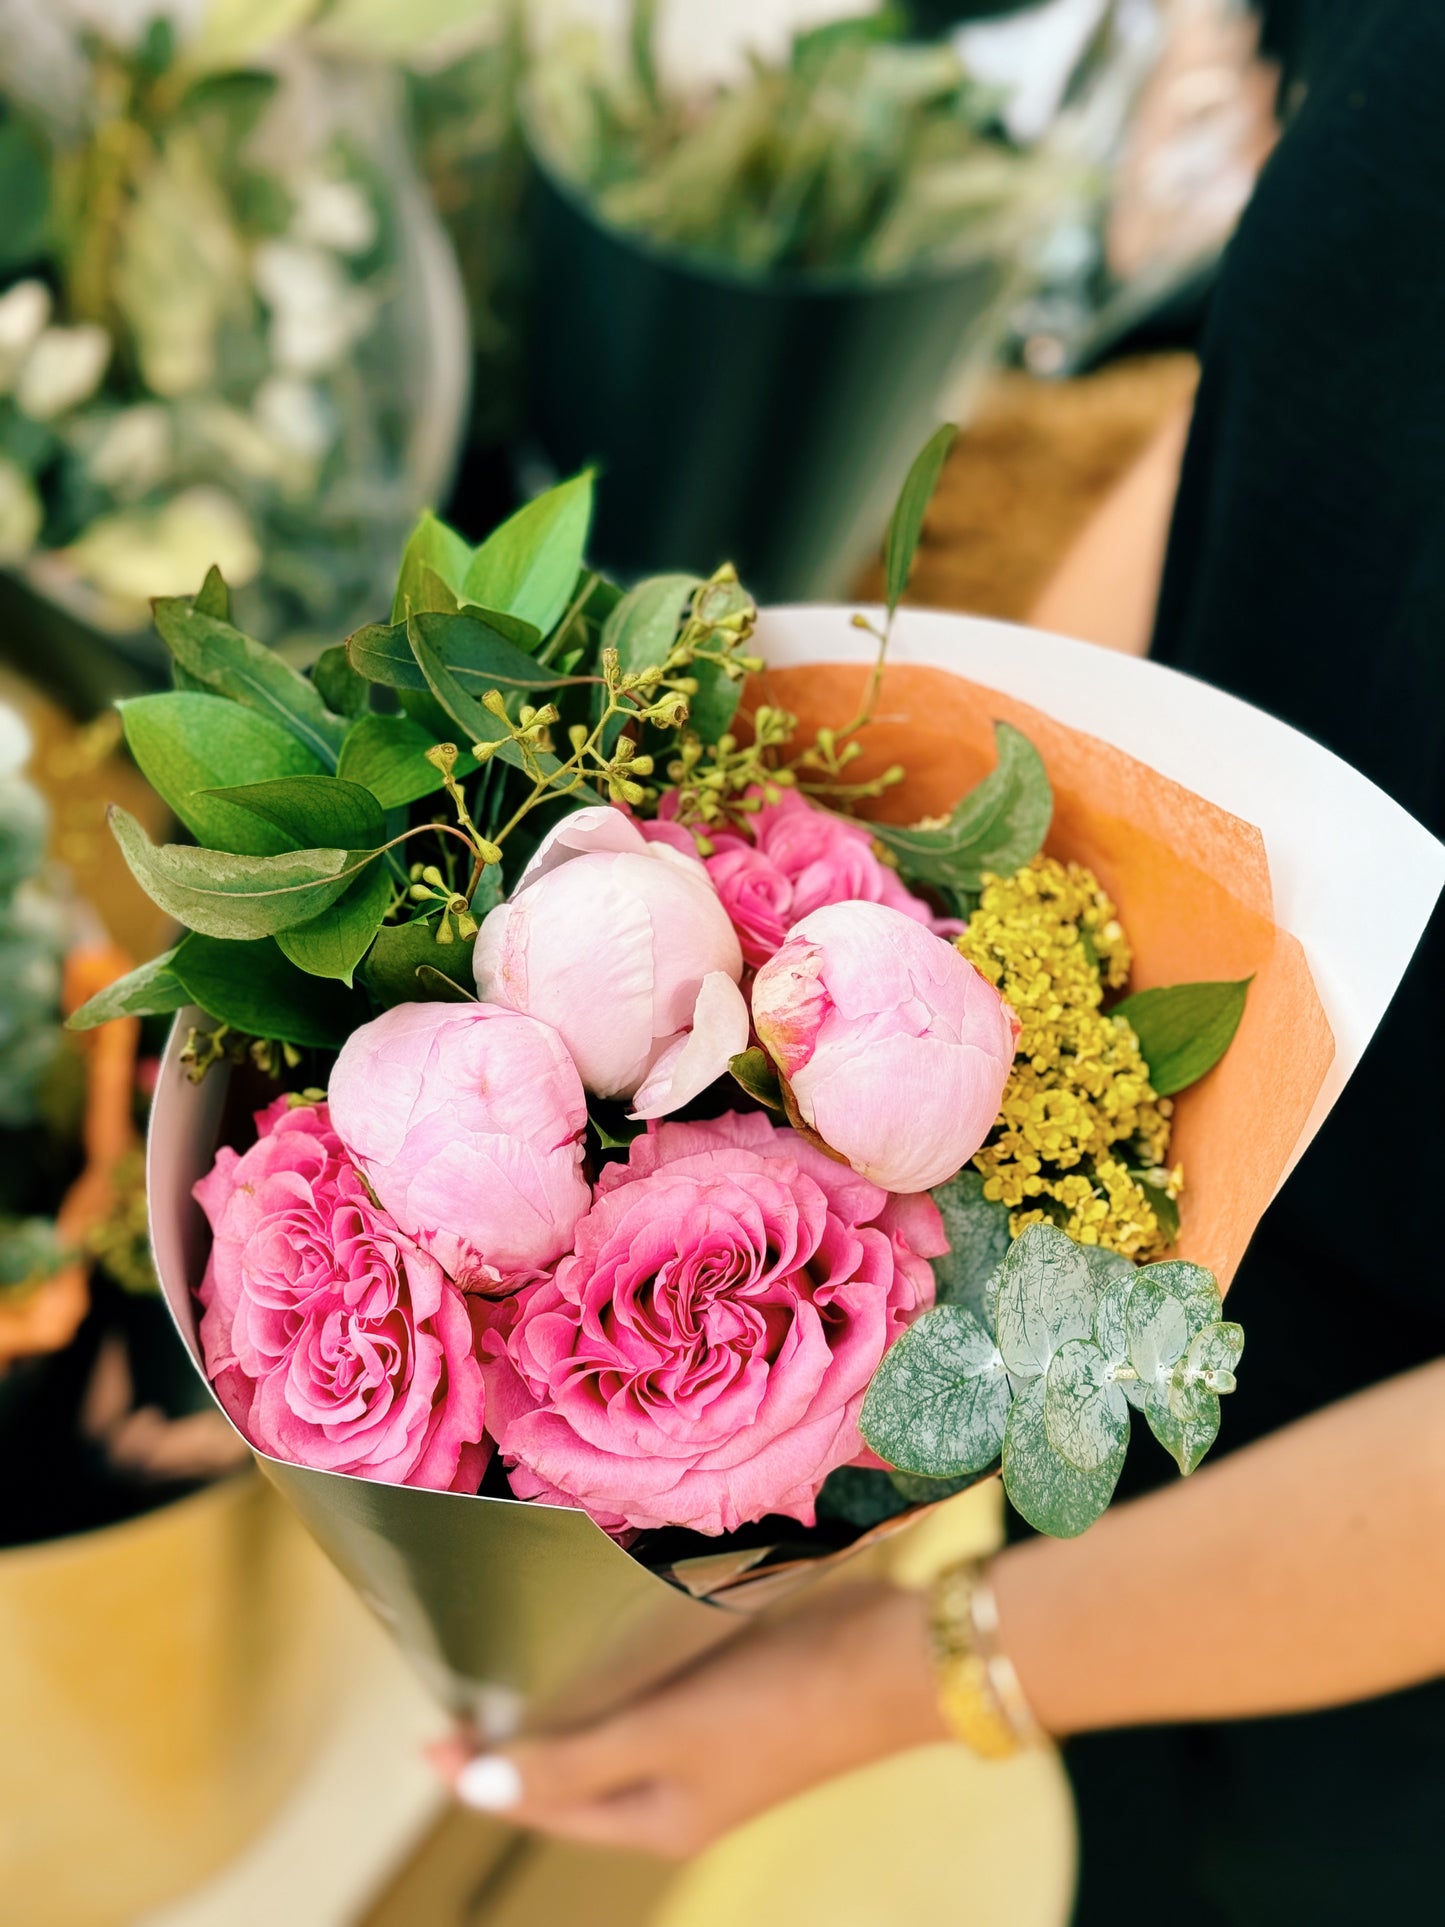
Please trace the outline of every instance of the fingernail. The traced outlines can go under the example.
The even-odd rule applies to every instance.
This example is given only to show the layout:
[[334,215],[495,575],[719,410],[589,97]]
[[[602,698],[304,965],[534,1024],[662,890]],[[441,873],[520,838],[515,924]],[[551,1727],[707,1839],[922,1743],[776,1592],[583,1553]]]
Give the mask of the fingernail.
[[471,1759],[461,1771],[456,1782],[456,1794],[462,1803],[472,1809],[487,1812],[502,1812],[516,1805],[521,1800],[522,1788],[520,1775],[514,1764],[504,1756],[483,1754]]

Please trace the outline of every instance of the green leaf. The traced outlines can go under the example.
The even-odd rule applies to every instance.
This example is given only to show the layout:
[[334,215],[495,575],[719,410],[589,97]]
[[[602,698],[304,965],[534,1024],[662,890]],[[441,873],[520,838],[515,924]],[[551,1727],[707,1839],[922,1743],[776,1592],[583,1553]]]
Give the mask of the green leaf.
[[742,695],[742,683],[727,674],[719,663],[701,660],[693,663],[688,672],[698,683],[698,690],[689,700],[689,725],[705,745],[714,745],[731,729]]
[[1139,1272],[1127,1258],[1099,1247],[1081,1247],[1088,1255],[1099,1296],[1093,1324],[1092,1338],[1111,1365],[1122,1365],[1128,1360],[1127,1305]]
[[315,686],[276,654],[226,623],[199,611],[191,598],[158,598],[154,605],[156,628],[182,668],[215,691],[282,724],[325,767],[334,770],[346,720],[329,712]]
[[385,865],[378,861],[365,870],[335,904],[304,922],[279,932],[275,940],[285,957],[310,975],[337,979],[351,987],[355,970],[369,949],[392,902],[393,885]]
[[322,774],[309,774],[247,784],[211,793],[234,807],[244,809],[272,824],[288,839],[287,849],[337,846],[351,850],[374,850],[386,838],[382,807],[369,789],[350,781]]
[[1158,1442],[1174,1457],[1182,1475],[1187,1476],[1195,1470],[1217,1437],[1221,1419],[1219,1398],[1200,1383],[1151,1386],[1142,1407],[1145,1419]]
[[303,973],[288,961],[272,939],[234,943],[196,934],[186,937],[174,954],[173,967],[190,997],[214,1019],[251,1035],[285,1041],[301,1047],[338,1048],[368,1013],[360,998],[323,979]]
[[[428,625],[448,619],[422,616],[408,622],[408,633],[413,653],[429,687],[430,694],[462,732],[465,743],[497,742],[496,757],[518,769],[526,769],[522,751],[507,733],[504,724],[469,693],[443,659],[431,642]],[[556,756],[538,750],[535,754],[536,765],[545,775],[560,767]],[[571,794],[584,802],[598,800],[588,788],[580,787]]]
[[[440,770],[425,755],[437,739],[409,716],[369,714],[357,719],[343,742],[337,767],[338,778],[367,787],[384,810],[403,807],[436,791],[443,784]],[[467,750],[459,753],[454,772],[459,779],[476,768],[475,760]]]
[[886,1351],[865,1397],[860,1423],[862,1435],[879,1457],[901,1470],[939,1479],[981,1471],[998,1456],[1012,1393],[995,1341],[971,1313],[954,1305],[926,1312]]
[[1046,1378],[1043,1410],[1046,1435],[1052,1449],[1078,1470],[1092,1474],[1111,1462],[1115,1455],[1128,1446],[1128,1405],[1119,1386],[1112,1380],[1110,1362],[1095,1344],[1078,1338],[1063,1345],[1051,1361]]
[[0,124],[0,204],[5,210],[5,220],[0,225],[0,274],[8,276],[33,262],[45,249],[50,213],[50,167],[40,141],[16,116],[7,116]]
[[1139,1273],[1125,1310],[1129,1358],[1147,1392],[1150,1387],[1166,1382],[1187,1350],[1192,1335],[1185,1308],[1178,1298],[1148,1277],[1147,1270]]
[[[441,664],[471,693],[478,696],[495,687],[505,694],[555,686],[560,679],[515,642],[491,625],[500,618],[465,612],[457,614],[422,613],[409,620],[432,648]],[[403,691],[423,691],[429,687],[411,644],[407,622],[395,625],[370,625],[354,633],[346,645],[349,660],[361,678]],[[521,633],[537,641],[536,632],[526,628]]]
[[588,1105],[589,1121],[602,1149],[627,1149],[635,1139],[646,1132],[646,1122],[629,1118],[623,1104],[611,1104],[594,1098]]
[[[428,510],[422,513],[404,549],[390,617],[394,624],[403,624],[408,614],[439,608],[455,608],[461,597],[463,584],[474,553],[463,537]],[[449,596],[446,602],[438,600],[435,585],[439,585]]]
[[464,990],[474,988],[473,954],[475,938],[446,945],[436,942],[436,922],[429,920],[415,920],[406,924],[386,925],[379,930],[361,969],[363,983],[377,1002],[387,1007],[410,1001],[431,1001],[434,995],[417,976],[420,966],[439,971]]
[[914,561],[926,511],[957,432],[955,424],[945,423],[934,432],[915,458],[901,488],[887,528],[884,547],[885,594],[890,618],[904,593]]
[[1178,1200],[1170,1197],[1165,1188],[1152,1182],[1149,1178],[1136,1171],[1131,1173],[1146,1201],[1153,1211],[1167,1242],[1171,1244],[1178,1239],[1181,1222]]
[[375,855],[338,848],[305,849],[268,856],[239,855],[183,846],[153,844],[138,821],[118,806],[110,807],[109,823],[131,871],[153,902],[188,928],[219,938],[242,941],[273,934],[316,915],[336,900]]
[[129,699],[118,704],[128,746],[144,776],[194,837],[211,848],[246,855],[274,855],[292,846],[272,826],[210,793],[218,788],[306,775],[321,777],[321,765],[280,723],[211,693],[177,691]]
[[1036,1378],[1046,1373],[1055,1353],[1068,1341],[1091,1337],[1100,1292],[1084,1249],[1051,1224],[1034,1223],[1026,1228],[1010,1247],[1001,1267],[997,1301],[998,1346],[1010,1374],[1016,1380]]
[[312,671],[314,685],[327,707],[349,721],[367,714],[369,702],[368,683],[351,667],[344,643],[325,648],[317,658]]
[[688,606],[704,579],[687,573],[672,573],[645,578],[619,600],[603,627],[600,646],[617,648],[621,669],[631,673],[663,663],[676,639]]
[[1171,1096],[1198,1081],[1222,1058],[1234,1037],[1243,1014],[1250,979],[1185,984],[1136,992],[1115,1005],[1109,1015],[1124,1018],[1134,1031],[1150,1073],[1150,1081],[1159,1096]]
[[176,951],[172,949],[133,970],[93,996],[69,1017],[66,1027],[72,1030],[87,1030],[118,1017],[165,1014],[180,1008],[189,1000],[186,990],[170,966]]
[[1238,1323],[1215,1321],[1201,1329],[1192,1340],[1185,1358],[1185,1371],[1192,1378],[1198,1378],[1207,1390],[1216,1394],[1227,1394],[1236,1389],[1236,1372],[1245,1345],[1245,1335]]
[[985,874],[1011,875],[1028,863],[1041,848],[1052,817],[1052,791],[1041,759],[1028,738],[1002,721],[994,726],[999,759],[994,770],[960,801],[941,830],[870,823],[871,833],[893,853],[905,878],[961,896],[981,890]]
[[760,1047],[755,1046],[729,1059],[729,1069],[735,1080],[747,1093],[769,1109],[781,1111],[785,1108],[779,1075],[772,1061]]
[[1038,1378],[1024,1388],[1010,1406],[1002,1449],[1002,1478],[1009,1502],[1037,1531],[1063,1539],[1078,1536],[1108,1508],[1124,1462],[1128,1442],[1122,1440],[1114,1454],[1094,1471],[1081,1470],[1059,1455],[1050,1444],[1045,1421],[1046,1381]]
[[472,557],[462,586],[465,600],[519,617],[531,624],[545,637],[566,611],[582,564],[592,511],[594,476],[589,468],[527,503],[489,536]]
[[932,1478],[895,1469],[885,1474],[897,1492],[911,1505],[930,1505],[967,1488],[976,1482],[977,1474],[962,1475],[952,1478]]
[[229,590],[218,567],[212,564],[208,569],[200,589],[194,597],[194,608],[200,614],[226,623],[230,622],[230,597]]
[[866,1530],[904,1511],[909,1503],[897,1489],[889,1474],[872,1468],[842,1466],[829,1474],[818,1494],[817,1508],[819,1517],[840,1519],[857,1528]]
[[989,1329],[993,1328],[993,1292],[989,1289],[1012,1241],[1009,1208],[984,1196],[984,1177],[976,1170],[967,1167],[931,1194],[941,1214],[950,1252],[932,1261],[936,1284],[936,1303],[963,1305]]
[[434,964],[423,964],[418,967],[417,978],[426,998],[446,1001],[476,1003],[480,1001],[467,986]]

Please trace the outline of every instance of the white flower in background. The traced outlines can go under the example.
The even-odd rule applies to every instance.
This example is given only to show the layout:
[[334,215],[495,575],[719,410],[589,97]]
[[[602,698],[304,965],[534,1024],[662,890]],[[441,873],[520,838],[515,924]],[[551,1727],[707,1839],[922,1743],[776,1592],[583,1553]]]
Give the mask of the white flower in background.
[[8,392],[25,360],[49,321],[52,304],[51,295],[45,284],[35,279],[26,279],[15,284],[0,296],[0,393]]
[[118,625],[144,622],[152,596],[195,593],[213,562],[233,587],[246,583],[257,573],[263,558],[249,520],[235,500],[217,488],[198,486],[182,492],[157,509],[132,509],[98,519],[61,555],[70,570],[106,598],[108,616]]
[[253,405],[255,416],[270,436],[309,461],[318,462],[335,441],[336,425],[333,413],[323,392],[317,385],[294,376],[274,374],[267,377],[256,390]]
[[293,241],[270,241],[256,248],[253,269],[256,287],[271,312],[270,343],[272,358],[280,372],[295,375],[317,375],[337,365],[371,324],[374,303],[350,281],[334,254]]
[[377,217],[369,197],[357,182],[309,174],[299,186],[296,210],[291,225],[291,237],[298,242],[335,251],[348,256],[362,254],[374,246],[378,231]]
[[10,703],[0,703],[0,779],[18,774],[29,761],[33,745],[29,726],[19,712]]
[[8,566],[22,561],[29,553],[37,540],[43,520],[42,505],[25,472],[7,457],[0,455],[0,565]]
[[111,341],[105,329],[91,322],[69,327],[49,327],[39,336],[20,368],[13,387],[16,405],[35,420],[47,421],[89,399],[100,382],[111,353]]
[[194,405],[191,417],[192,425],[211,451],[220,455],[225,465],[252,480],[264,482],[281,482],[294,466],[285,450],[252,415],[218,401]]
[[89,453],[87,467],[93,479],[125,496],[139,497],[161,483],[170,472],[173,459],[172,421],[169,411],[159,403],[141,403],[118,411],[105,422]]

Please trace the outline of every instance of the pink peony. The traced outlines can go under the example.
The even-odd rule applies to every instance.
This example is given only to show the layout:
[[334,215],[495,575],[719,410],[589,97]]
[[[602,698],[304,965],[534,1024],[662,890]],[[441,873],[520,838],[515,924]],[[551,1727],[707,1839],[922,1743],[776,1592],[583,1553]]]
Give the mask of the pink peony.
[[923,1192],[953,1176],[982,1145],[998,1115],[1018,1036],[1018,1021],[993,987],[957,950],[912,919],[885,905],[851,901],[820,909],[799,923],[754,981],[752,1005],[757,1036],[790,1086],[798,1117],[856,1170],[891,1191]]
[[857,1421],[865,1390],[886,1348],[934,1295],[930,1259],[947,1249],[940,1216],[929,1198],[895,1198],[758,1114],[733,1114],[703,1123],[661,1125],[633,1143],[627,1162],[607,1166],[571,1254],[552,1276],[488,1312],[481,1345],[492,1432],[510,1465],[517,1495],[583,1507],[609,1530],[679,1525],[716,1535],[775,1512],[812,1524],[816,1494],[828,1473],[863,1451]]
[[328,1088],[335,1129],[383,1205],[405,1232],[435,1256],[449,1275],[469,1290],[505,1287],[551,1263],[570,1246],[574,1226],[591,1196],[582,1173],[585,1097],[576,1071],[557,1032],[531,1018],[488,1005],[416,1002],[398,1005],[352,1033],[339,1055]]
[[730,1058],[748,1047],[747,1006],[738,985],[743,966],[738,941],[698,858],[644,835],[635,820],[621,810],[591,806],[569,815],[548,834],[508,902],[488,913],[474,949],[478,990],[484,1001],[538,1017],[558,1030],[588,1090],[600,1096],[631,1100],[635,1117],[659,1116],[679,1108],[725,1072]]
[[779,948],[791,926],[820,907],[856,899],[885,904],[944,935],[956,934],[962,926],[955,920],[936,919],[929,905],[906,888],[896,871],[877,858],[867,826],[828,814],[794,790],[784,789],[775,804],[766,804],[748,821],[752,836],[724,831],[713,836],[714,853],[706,861],[706,869],[737,931],[746,962],[757,968]]
[[475,1492],[492,1448],[484,1442],[484,1392],[467,1301],[436,1264],[377,1207],[332,1128],[325,1105],[290,1108],[284,1097],[257,1115],[260,1140],[242,1155],[226,1147],[194,1192],[213,1228],[213,1246],[199,1295],[203,1310],[200,1335],[206,1370],[226,1411],[257,1449],[290,1462],[389,1482]]

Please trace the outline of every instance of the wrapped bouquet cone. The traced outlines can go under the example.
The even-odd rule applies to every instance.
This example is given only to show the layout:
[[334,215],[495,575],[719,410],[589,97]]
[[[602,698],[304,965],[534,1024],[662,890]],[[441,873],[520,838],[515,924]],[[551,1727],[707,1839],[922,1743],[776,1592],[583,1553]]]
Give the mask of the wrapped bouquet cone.
[[[1089,865],[1113,900],[1134,944],[1133,987],[1250,978],[1247,1009],[1227,1055],[1176,1099],[1171,1152],[1189,1172],[1177,1251],[1228,1282],[1264,1209],[1349,1079],[1407,964],[1445,877],[1445,851],[1379,790],[1320,747],[1262,713],[1166,669],[1053,637],[962,617],[906,612],[898,618],[861,769],[903,764],[907,782],[886,794],[880,813],[902,824],[948,810],[992,763],[992,725],[1011,722],[1038,748],[1055,794],[1048,853]],[[262,1468],[452,1709],[494,1735],[521,1723],[581,1718],[663,1676],[866,1550],[875,1533],[811,1559],[792,1547],[721,1552],[664,1578],[577,1510],[563,1505],[421,1490],[322,1471],[258,1454]],[[150,1126],[150,1193],[156,1262],[175,1321],[200,1371],[196,1302],[210,1236],[191,1191],[222,1143],[244,1143],[245,1118],[228,1110],[224,1065],[196,1085],[185,1077],[180,1044],[197,1013],[181,1012],[161,1073]],[[767,668],[753,693],[798,715],[803,733],[842,723],[856,711],[874,646],[839,608],[767,610],[754,643]],[[1368,869],[1392,878],[1363,925],[1336,880]],[[918,1509],[874,1530],[907,1531]]]

